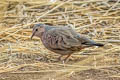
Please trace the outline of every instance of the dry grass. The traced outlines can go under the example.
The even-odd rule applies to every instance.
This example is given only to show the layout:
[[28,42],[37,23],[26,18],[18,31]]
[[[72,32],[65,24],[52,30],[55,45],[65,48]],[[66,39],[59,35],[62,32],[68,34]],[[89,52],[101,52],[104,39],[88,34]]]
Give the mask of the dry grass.
[[[88,80],[86,79],[93,80],[119,80],[120,78],[120,63],[119,59],[120,47],[119,48],[120,42],[120,1],[118,0],[60,0],[62,1],[57,0],[56,2],[49,2],[49,0],[13,0],[1,0],[0,5],[0,11],[1,9],[0,18],[0,74],[1,77],[0,80],[40,80],[64,80]],[[97,47],[86,49],[78,53],[73,54],[71,59],[70,60],[67,64],[65,64],[59,61],[57,61],[58,55],[46,50],[38,38],[34,38],[33,40],[30,40],[31,33],[32,29],[31,25],[35,23],[42,23],[54,25],[67,25],[72,24],[76,31],[81,33],[87,35],[96,41],[105,43],[105,47],[101,48],[95,48]]]

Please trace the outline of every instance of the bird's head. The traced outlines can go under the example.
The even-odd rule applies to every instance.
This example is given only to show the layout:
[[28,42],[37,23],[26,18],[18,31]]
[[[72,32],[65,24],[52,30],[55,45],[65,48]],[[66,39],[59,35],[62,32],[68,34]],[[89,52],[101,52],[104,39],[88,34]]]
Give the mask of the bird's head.
[[45,25],[43,24],[35,24],[33,27],[33,29],[31,38],[32,40],[33,36],[35,36],[40,37],[41,35],[45,30]]

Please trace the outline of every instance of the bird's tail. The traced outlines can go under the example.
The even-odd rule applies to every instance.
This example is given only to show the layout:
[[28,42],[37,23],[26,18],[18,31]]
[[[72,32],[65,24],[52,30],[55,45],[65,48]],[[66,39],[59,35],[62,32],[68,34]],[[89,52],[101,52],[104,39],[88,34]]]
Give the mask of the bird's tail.
[[105,45],[101,43],[92,42],[88,42],[90,43],[81,43],[88,46],[97,46],[101,47]]
[[105,45],[101,43],[96,43],[91,45],[96,46],[97,46],[101,47]]

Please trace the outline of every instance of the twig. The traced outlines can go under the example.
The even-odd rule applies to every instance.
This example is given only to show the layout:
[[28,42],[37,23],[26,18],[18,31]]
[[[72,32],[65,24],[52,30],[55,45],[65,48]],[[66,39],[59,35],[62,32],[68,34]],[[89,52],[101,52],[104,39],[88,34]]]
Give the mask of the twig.
[[73,0],[69,0],[65,2],[60,4],[57,6],[48,11],[42,15],[43,16],[38,17],[38,20],[43,17],[50,13],[51,12],[58,8],[66,3],[70,2],[71,1]]
[[108,9],[104,15],[105,17],[107,15],[110,10],[111,10],[118,4],[120,0],[118,0],[109,10]]

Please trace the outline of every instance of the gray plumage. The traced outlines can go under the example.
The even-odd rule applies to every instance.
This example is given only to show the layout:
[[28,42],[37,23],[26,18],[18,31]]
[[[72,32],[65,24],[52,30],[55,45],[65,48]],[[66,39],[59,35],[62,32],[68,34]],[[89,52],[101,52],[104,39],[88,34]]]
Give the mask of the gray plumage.
[[66,27],[62,26],[58,27],[54,26],[51,26],[43,24],[36,24],[33,28],[33,33],[31,37],[31,40],[33,36],[41,37],[40,38],[44,46],[48,49],[56,53],[61,55],[60,58],[64,55],[69,55],[64,59],[67,60],[68,58],[72,53],[80,51],[80,50],[88,47],[97,46],[104,46],[104,45],[100,43],[96,43],[96,42],[88,38],[87,37],[80,34],[76,32],[72,28],[65,26]]

